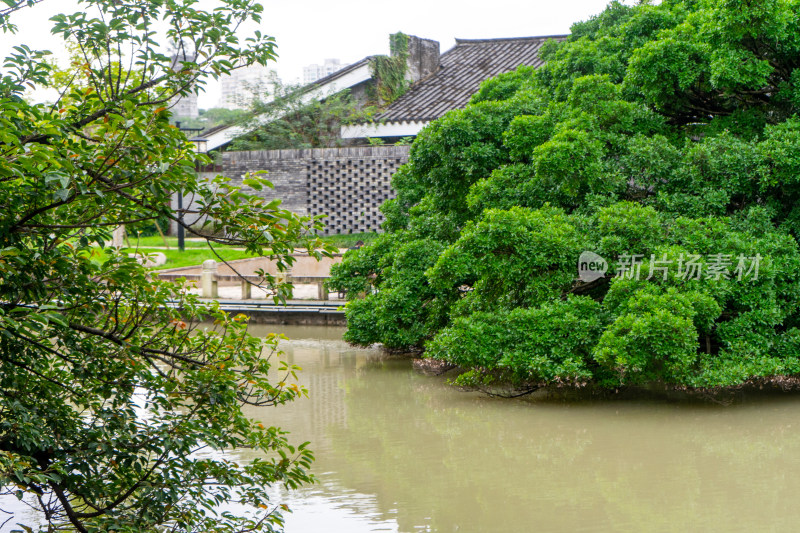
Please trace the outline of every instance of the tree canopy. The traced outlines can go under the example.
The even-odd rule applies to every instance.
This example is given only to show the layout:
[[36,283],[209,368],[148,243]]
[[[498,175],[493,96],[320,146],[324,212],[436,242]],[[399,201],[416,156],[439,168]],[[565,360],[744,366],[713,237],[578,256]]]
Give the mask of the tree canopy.
[[[455,381],[480,388],[509,383],[528,391],[544,385],[597,385],[611,389],[629,385],[716,388],[800,374],[800,271],[798,186],[800,155],[800,3],[796,0],[741,1],[665,0],[657,5],[644,2],[632,7],[613,2],[600,15],[575,25],[565,42],[548,41],[541,53],[546,62],[538,71],[525,66],[485,82],[465,109],[452,111],[423,130],[412,146],[409,163],[392,178],[397,197],[383,205],[386,232],[375,243],[349,253],[334,273],[333,286],[349,291],[347,340],[358,345],[380,343],[393,350],[425,350],[425,356],[444,360],[465,370]],[[606,276],[591,280],[578,279],[581,253],[594,252],[607,262]]]
[[[201,89],[206,80],[250,64],[263,64],[274,58],[274,39],[256,32],[246,37],[240,26],[261,19],[263,6],[251,0],[220,0],[213,11],[199,10],[194,0],[80,0],[81,11],[54,16],[52,31],[77,49],[83,60],[72,67],[70,80],[55,76],[46,53],[21,45],[5,60],[0,80],[0,482],[4,495],[15,495],[41,512],[42,530],[65,526],[77,531],[197,531],[270,530],[281,523],[280,502],[270,501],[265,488],[274,482],[291,488],[312,479],[308,469],[313,456],[304,444],[295,447],[280,429],[242,415],[242,405],[275,406],[305,393],[294,381],[295,368],[281,360],[276,338],[256,339],[248,335],[245,317],[232,317],[188,294],[182,285],[152,279],[140,264],[114,249],[99,255],[116,226],[164,217],[184,225],[189,234],[206,235],[212,245],[234,244],[275,259],[283,270],[292,264],[292,242],[303,242],[317,255],[316,220],[299,217],[227,183],[221,176],[207,184],[196,179],[195,165],[208,163],[169,121],[171,99]],[[188,225],[168,205],[176,193],[193,195],[206,226]],[[13,32],[16,12],[39,2],[4,0],[0,9],[0,29]],[[246,447],[263,452],[259,460],[237,462],[221,458],[219,450]],[[24,91],[58,86],[61,94],[53,104],[32,103]],[[251,177],[244,182],[255,189],[269,185],[263,178]],[[286,293],[286,287],[271,283],[278,297]],[[13,508],[9,521],[20,521]]]

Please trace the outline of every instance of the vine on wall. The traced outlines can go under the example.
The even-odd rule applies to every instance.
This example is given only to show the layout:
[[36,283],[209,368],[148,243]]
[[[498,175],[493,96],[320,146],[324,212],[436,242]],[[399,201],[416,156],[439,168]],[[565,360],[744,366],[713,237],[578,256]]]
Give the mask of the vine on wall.
[[407,67],[409,36],[401,32],[390,35],[390,56],[373,56],[370,61],[370,71],[375,82],[374,91],[374,99],[379,106],[384,107],[389,105],[402,95],[409,88],[410,84],[406,78]]

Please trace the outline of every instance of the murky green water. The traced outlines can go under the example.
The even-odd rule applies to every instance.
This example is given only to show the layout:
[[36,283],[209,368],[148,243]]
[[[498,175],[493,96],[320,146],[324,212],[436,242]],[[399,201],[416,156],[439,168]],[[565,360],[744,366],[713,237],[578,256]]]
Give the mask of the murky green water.
[[408,360],[384,357],[378,350],[357,350],[340,341],[341,328],[281,328],[292,340],[283,346],[294,362],[304,368],[302,379],[311,396],[290,405],[248,413],[266,422],[290,430],[294,441],[311,440],[317,457],[314,469],[321,484],[281,495],[295,511],[287,520],[287,532],[441,531],[445,532],[592,531],[791,531],[800,527],[800,395],[753,397],[730,407],[682,402],[617,400],[573,402],[494,399],[453,390],[442,379],[414,373]]

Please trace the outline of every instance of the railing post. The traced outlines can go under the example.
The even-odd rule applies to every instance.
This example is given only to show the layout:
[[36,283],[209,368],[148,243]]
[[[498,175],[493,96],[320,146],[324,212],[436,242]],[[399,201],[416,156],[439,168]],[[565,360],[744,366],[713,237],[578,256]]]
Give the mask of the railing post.
[[[275,276],[275,283],[293,283],[291,269],[282,272],[278,272]],[[287,295],[289,299],[293,298],[293,290],[294,289],[290,290],[288,295]]]
[[202,266],[201,285],[202,296],[205,298],[218,298],[218,282],[216,278],[217,268],[217,264],[215,260],[210,259],[203,262]]

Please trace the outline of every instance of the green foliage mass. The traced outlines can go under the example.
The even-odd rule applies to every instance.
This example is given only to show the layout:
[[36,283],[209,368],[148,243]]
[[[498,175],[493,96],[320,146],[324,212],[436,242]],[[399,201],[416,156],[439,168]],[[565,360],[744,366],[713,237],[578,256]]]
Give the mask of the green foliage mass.
[[[169,102],[200,88],[207,79],[230,73],[234,66],[262,65],[275,58],[274,40],[255,31],[251,36],[235,29],[260,21],[264,6],[250,0],[221,0],[213,11],[200,10],[194,0],[79,0],[79,10],[52,17],[52,33],[75,44],[84,60],[71,81],[55,79],[45,54],[22,44],[6,59],[0,75],[0,493],[4,498],[4,524],[29,531],[126,532],[157,531],[195,532],[272,531],[282,525],[280,502],[271,500],[265,488],[275,483],[290,489],[313,480],[309,470],[313,456],[306,444],[292,445],[284,431],[243,414],[243,405],[272,407],[306,394],[296,383],[295,367],[282,360],[277,338],[259,339],[248,334],[245,316],[233,317],[189,294],[183,284],[153,280],[147,270],[117,248],[107,248],[114,227],[167,218],[183,226],[189,235],[206,238],[208,245],[233,245],[253,255],[270,255],[284,271],[292,265],[295,243],[302,243],[319,258],[316,218],[297,216],[220,178],[198,182],[194,165],[209,163],[169,121]],[[0,31],[13,34],[16,12],[39,3],[26,0],[0,1]],[[199,223],[190,225],[169,208],[171,198],[180,193],[194,196]],[[47,105],[29,101],[25,88],[48,89],[58,84],[62,91],[57,101]],[[230,461],[220,455],[224,450],[250,448],[257,459]],[[177,67],[163,50],[170,41],[185,53]],[[258,190],[269,182],[256,176],[243,181]],[[289,291],[272,277],[270,284],[278,296]],[[93,252],[105,245],[107,253],[98,258]],[[24,502],[5,506],[15,496]]]
[[406,92],[410,85],[406,77],[409,55],[408,50],[409,36],[401,32],[390,35],[390,56],[380,55],[372,56],[369,61],[370,72],[374,82],[369,88],[370,98],[377,106],[384,107],[389,105]]
[[[566,42],[549,41],[540,52],[547,63],[537,70],[525,66],[485,82],[465,109],[452,111],[422,131],[411,148],[410,161],[392,179],[398,197],[384,204],[387,232],[365,248],[350,253],[334,271],[333,286],[349,290],[347,340],[356,344],[382,343],[394,349],[415,349],[463,368],[459,384],[486,387],[510,384],[523,387],[594,383],[611,389],[627,385],[714,388],[800,373],[800,206],[800,4],[799,0],[742,1],[668,0],[629,7],[613,1],[600,15],[574,26]],[[587,250],[606,258],[609,270],[604,277],[586,283],[578,279],[578,257]],[[633,254],[641,264],[626,269],[624,258]]]

